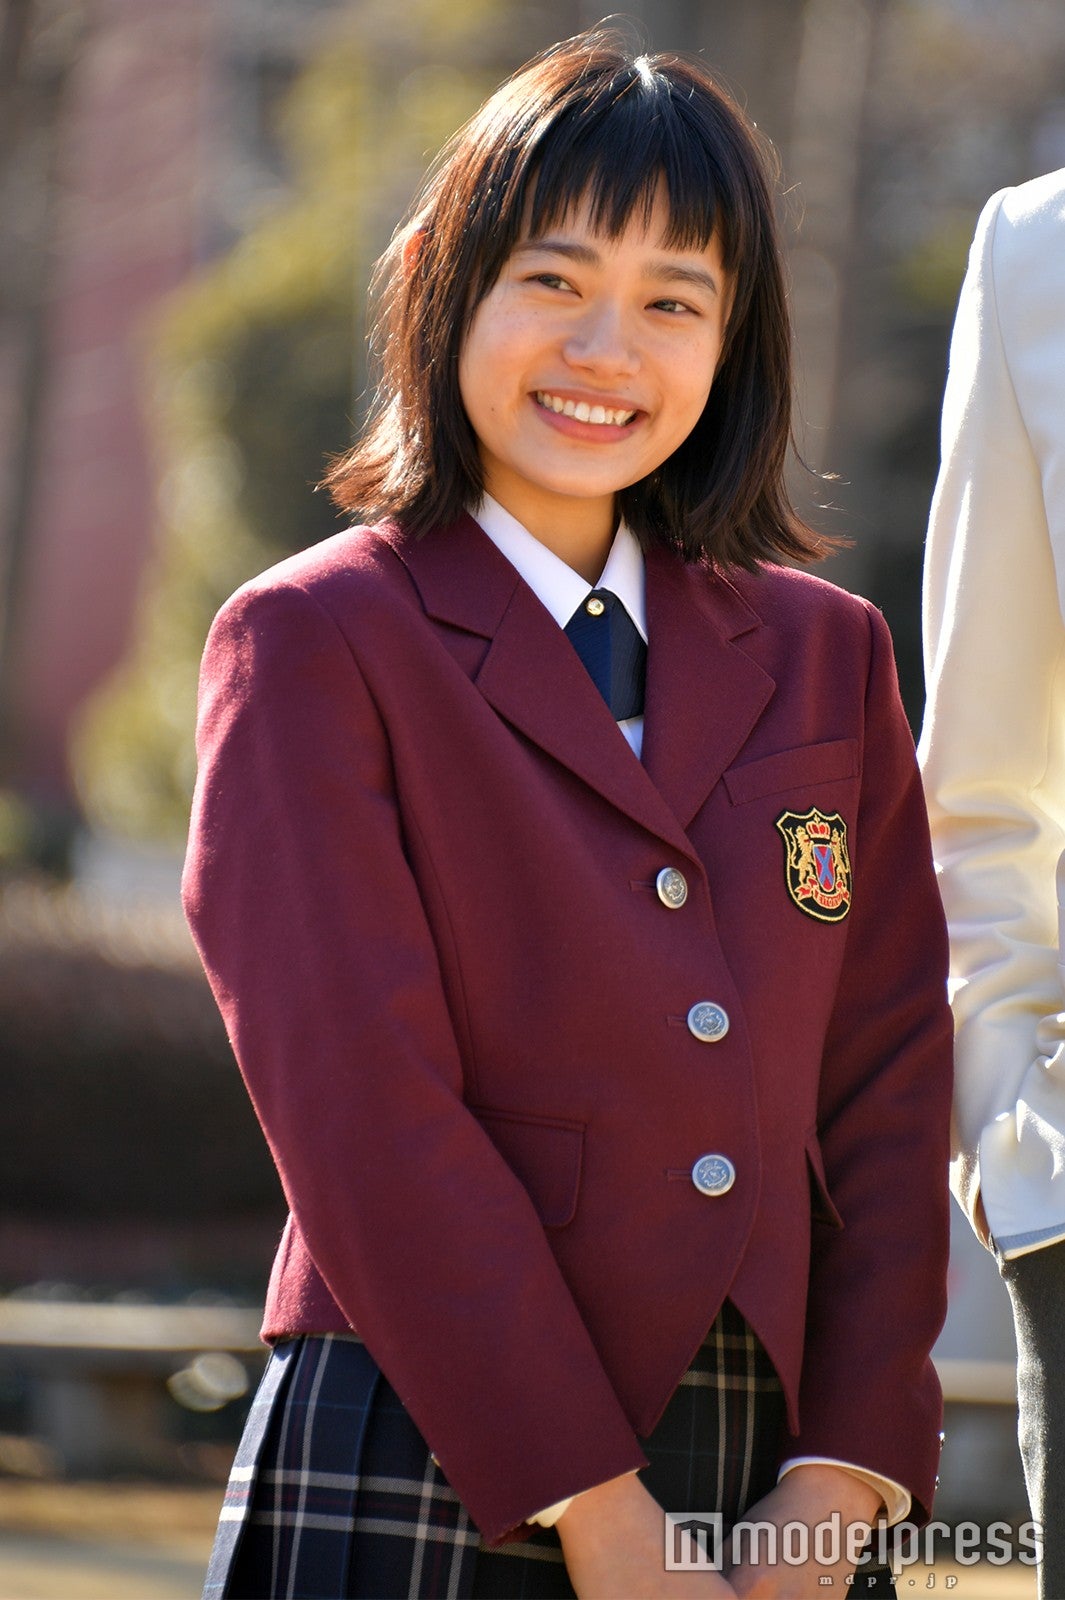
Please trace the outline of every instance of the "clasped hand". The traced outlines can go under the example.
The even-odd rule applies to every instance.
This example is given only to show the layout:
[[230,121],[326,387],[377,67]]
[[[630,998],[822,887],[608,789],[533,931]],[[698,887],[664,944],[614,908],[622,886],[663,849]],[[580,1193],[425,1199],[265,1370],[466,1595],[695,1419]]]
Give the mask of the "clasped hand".
[[[825,1590],[819,1579],[832,1578],[831,1592],[847,1592],[845,1584],[854,1567],[844,1553],[835,1565],[823,1565],[812,1556],[801,1564],[745,1559],[723,1573],[705,1569],[665,1570],[663,1511],[637,1477],[630,1473],[578,1496],[557,1523],[570,1580],[580,1600],[746,1600],[810,1600]],[[771,1525],[781,1531],[789,1524],[805,1525],[811,1531],[835,1512],[845,1530],[849,1524],[872,1523],[883,1505],[875,1491],[847,1472],[826,1464],[792,1468],[771,1492],[746,1512],[743,1520]],[[761,1556],[774,1543],[762,1539],[749,1554]]]

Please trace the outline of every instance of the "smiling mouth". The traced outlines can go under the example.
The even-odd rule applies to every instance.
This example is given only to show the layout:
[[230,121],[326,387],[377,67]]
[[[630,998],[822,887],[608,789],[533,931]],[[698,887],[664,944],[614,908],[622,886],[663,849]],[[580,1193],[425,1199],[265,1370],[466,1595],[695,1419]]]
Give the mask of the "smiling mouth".
[[599,404],[591,405],[586,402],[562,398],[543,391],[537,391],[535,397],[538,405],[557,414],[564,415],[583,423],[599,425],[625,426],[637,416],[636,410],[627,411],[606,407]]

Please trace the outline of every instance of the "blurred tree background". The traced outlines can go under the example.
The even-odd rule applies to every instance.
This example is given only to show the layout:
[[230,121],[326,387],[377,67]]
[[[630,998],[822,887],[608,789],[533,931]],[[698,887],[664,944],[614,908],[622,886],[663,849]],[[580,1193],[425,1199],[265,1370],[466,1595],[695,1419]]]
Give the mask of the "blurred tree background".
[[87,814],[113,833],[179,841],[186,828],[194,762],[190,733],[199,658],[208,624],[223,600],[243,579],[338,528],[329,498],[311,493],[329,452],[345,449],[365,404],[364,301],[370,270],[426,159],[466,117],[511,64],[494,0],[414,0],[399,13],[387,0],[376,0],[343,19],[327,48],[309,62],[279,105],[274,126],[291,194],[164,307],[150,344],[153,419],[162,465],[158,553],[133,653],[87,717],[77,742],[77,771]]

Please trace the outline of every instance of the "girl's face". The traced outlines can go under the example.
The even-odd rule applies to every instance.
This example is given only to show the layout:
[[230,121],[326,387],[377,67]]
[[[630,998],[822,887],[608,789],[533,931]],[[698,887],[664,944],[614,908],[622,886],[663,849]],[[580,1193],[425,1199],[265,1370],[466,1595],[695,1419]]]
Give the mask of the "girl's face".
[[637,213],[616,240],[593,230],[587,206],[573,211],[541,237],[521,239],[473,317],[459,360],[459,382],[465,409],[478,440],[487,491],[535,534],[584,524],[613,526],[615,493],[652,473],[687,437],[703,412],[722,347],[731,296],[716,235],[705,249],[681,249],[664,243],[669,217],[664,196],[660,192],[647,225]]

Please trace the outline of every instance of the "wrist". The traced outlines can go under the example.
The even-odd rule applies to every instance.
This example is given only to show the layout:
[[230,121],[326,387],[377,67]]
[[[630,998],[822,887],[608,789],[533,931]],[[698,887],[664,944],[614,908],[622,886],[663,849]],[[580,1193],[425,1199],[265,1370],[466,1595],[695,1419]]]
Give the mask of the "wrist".
[[838,1513],[844,1524],[859,1523],[875,1525],[886,1506],[881,1493],[871,1485],[844,1467],[819,1462],[799,1464],[789,1469],[781,1478],[780,1486],[811,1506],[818,1515],[833,1511]]
[[662,1541],[662,1512],[634,1473],[629,1473],[588,1490],[576,1497],[556,1525],[565,1558],[572,1572],[589,1562],[616,1561],[635,1542],[647,1549],[661,1550]]
[[605,1518],[625,1513],[626,1509],[651,1498],[634,1472],[629,1472],[574,1495],[554,1524],[560,1535],[571,1535],[585,1527],[600,1522]]

